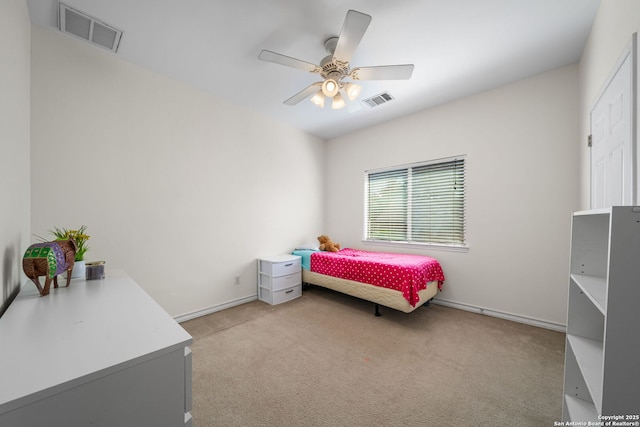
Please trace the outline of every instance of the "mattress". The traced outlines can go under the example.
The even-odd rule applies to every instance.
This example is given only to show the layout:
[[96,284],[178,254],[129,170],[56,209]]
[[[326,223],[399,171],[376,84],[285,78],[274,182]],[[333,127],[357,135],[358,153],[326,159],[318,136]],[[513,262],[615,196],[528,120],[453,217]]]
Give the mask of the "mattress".
[[302,279],[304,283],[320,286],[375,303],[407,313],[409,313],[418,308],[436,295],[438,291],[438,283],[434,281],[427,283],[425,289],[418,291],[419,301],[413,306],[403,297],[402,293],[396,290],[364,283],[342,279],[316,273],[303,269],[302,274]]
[[328,252],[297,250],[292,253],[302,257],[303,275],[303,282],[325,287],[405,312],[409,312],[423,304],[434,296],[444,283],[444,275],[438,260],[425,256],[364,251],[346,248],[334,253]]

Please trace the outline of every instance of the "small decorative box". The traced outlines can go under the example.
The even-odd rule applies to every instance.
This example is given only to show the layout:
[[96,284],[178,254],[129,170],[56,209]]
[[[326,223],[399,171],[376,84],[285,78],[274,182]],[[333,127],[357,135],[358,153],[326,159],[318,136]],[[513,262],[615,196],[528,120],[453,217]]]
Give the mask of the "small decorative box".
[[103,279],[105,278],[105,273],[104,269],[105,265],[105,261],[97,261],[93,262],[86,262],[86,280],[90,280]]

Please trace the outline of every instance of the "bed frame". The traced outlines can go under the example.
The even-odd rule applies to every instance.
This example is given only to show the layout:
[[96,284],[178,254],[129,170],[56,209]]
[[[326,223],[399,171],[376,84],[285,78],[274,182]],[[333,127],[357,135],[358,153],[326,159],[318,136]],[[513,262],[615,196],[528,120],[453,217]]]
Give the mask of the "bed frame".
[[438,293],[438,283],[435,281],[427,283],[427,288],[419,291],[418,294],[420,299],[414,308],[403,296],[401,292],[396,290],[373,285],[324,275],[304,269],[302,271],[302,279],[303,283],[317,285],[372,302],[375,304],[375,315],[380,317],[379,305],[381,305],[407,313],[409,313],[431,300]]

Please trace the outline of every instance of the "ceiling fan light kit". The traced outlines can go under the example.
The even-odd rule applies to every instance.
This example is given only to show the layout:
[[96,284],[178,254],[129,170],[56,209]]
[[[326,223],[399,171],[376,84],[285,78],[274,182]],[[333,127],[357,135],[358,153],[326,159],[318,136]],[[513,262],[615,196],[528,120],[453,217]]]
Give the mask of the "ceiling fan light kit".
[[347,97],[352,101],[357,99],[361,92],[362,87],[361,86],[354,83],[347,83],[345,86],[345,90],[347,94]]
[[322,85],[322,91],[325,96],[330,97],[335,97],[339,90],[340,89],[338,83],[334,80],[330,78],[326,80],[325,80],[323,84]]
[[340,93],[338,93],[333,97],[332,104],[332,109],[341,109],[345,107],[346,105],[344,99]]
[[295,105],[303,99],[311,96],[310,101],[319,108],[324,108],[326,98],[332,98],[332,109],[341,109],[346,106],[345,97],[351,102],[358,103],[358,98],[362,90],[361,86],[343,79],[360,80],[398,80],[410,78],[414,68],[414,64],[392,65],[354,68],[352,71],[349,63],[371,21],[371,16],[354,10],[349,10],[347,14],[339,37],[332,37],[324,41],[324,47],[329,54],[317,65],[267,50],[262,50],[258,56],[260,60],[276,63],[320,75],[325,81],[315,82],[292,97],[283,102],[287,105]]
[[310,100],[313,104],[321,108],[324,108],[325,100],[325,96],[322,92],[322,90],[319,90]]

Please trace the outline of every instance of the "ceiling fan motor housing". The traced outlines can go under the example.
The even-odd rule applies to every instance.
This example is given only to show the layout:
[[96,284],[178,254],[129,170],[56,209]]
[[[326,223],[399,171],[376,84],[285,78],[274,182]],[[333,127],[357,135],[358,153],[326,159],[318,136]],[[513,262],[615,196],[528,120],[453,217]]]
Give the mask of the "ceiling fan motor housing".
[[321,75],[326,79],[330,78],[338,81],[348,75],[349,75],[349,62],[341,62],[333,57],[339,38],[335,36],[325,40],[324,44],[325,50],[330,54],[323,58],[319,65],[322,70]]
[[322,70],[320,74],[326,79],[331,78],[337,81],[349,75],[349,64],[334,60],[333,55],[329,55],[321,60],[320,67]]

